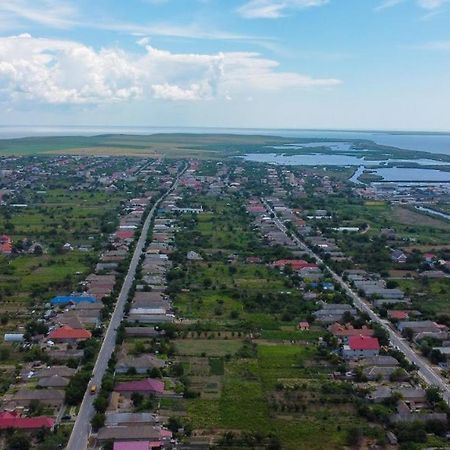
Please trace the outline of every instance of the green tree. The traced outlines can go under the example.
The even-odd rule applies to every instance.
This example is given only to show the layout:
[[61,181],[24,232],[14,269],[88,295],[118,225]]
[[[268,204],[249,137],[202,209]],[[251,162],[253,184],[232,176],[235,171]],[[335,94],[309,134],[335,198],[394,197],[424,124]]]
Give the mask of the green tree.
[[104,413],[96,413],[92,419],[91,422],[92,427],[94,431],[97,431],[104,426],[105,421],[106,417]]
[[29,438],[22,434],[18,433],[14,433],[14,434],[8,437],[6,442],[7,450],[27,450],[31,449],[31,443]]
[[67,404],[73,406],[78,405],[81,401],[87,388],[88,383],[90,378],[90,373],[86,371],[80,371],[73,376],[70,381],[65,391],[65,399]]

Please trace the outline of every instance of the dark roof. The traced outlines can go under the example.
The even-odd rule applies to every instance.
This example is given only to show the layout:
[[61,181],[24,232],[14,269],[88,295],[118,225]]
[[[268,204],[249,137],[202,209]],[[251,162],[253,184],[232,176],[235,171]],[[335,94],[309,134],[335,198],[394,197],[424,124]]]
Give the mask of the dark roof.
[[160,437],[160,428],[148,425],[140,425],[138,426],[123,426],[105,427],[101,428],[98,432],[97,438],[102,441],[107,440],[128,440],[133,441],[145,439],[154,439],[158,440]]
[[40,370],[36,372],[35,376],[39,378],[48,377],[50,377],[54,375],[58,375],[62,377],[70,377],[74,375],[76,371],[75,369],[70,368],[66,366],[54,366],[52,367],[48,367]]
[[36,400],[49,400],[64,401],[65,394],[63,390],[49,389],[35,389],[37,390],[29,389],[21,389],[12,395],[12,400],[23,400],[27,401]]
[[66,378],[62,377],[58,375],[52,375],[54,376],[43,378],[41,378],[38,383],[38,386],[43,387],[65,387],[69,384],[69,380]]

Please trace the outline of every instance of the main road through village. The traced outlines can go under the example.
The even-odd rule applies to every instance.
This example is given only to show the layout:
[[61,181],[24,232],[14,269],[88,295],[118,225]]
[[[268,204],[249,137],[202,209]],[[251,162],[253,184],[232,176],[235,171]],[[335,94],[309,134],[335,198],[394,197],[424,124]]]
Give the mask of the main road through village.
[[[414,363],[418,368],[418,373],[428,385],[438,387],[445,401],[450,405],[450,388],[445,380],[430,363],[411,348],[410,344],[395,331],[391,327],[388,321],[381,318],[374,312],[367,302],[362,299],[358,294],[354,292],[348,284],[336,273],[328,266],[324,262],[324,261],[296,236],[292,235],[294,242],[307,254],[314,258],[318,264],[325,266],[333,278],[353,301],[355,306],[361,311],[367,313],[371,320],[378,323],[388,333],[391,344],[402,352],[410,362]],[[266,200],[262,199],[263,203],[268,211],[273,215],[274,221],[277,226],[283,233],[287,234],[288,230],[278,217],[272,207],[268,204]]]
[[85,393],[67,445],[67,450],[86,450],[88,446],[88,440],[91,428],[90,423],[95,411],[93,405],[96,395],[91,395],[88,388],[93,385],[100,386],[108,365],[109,360],[115,347],[116,341],[117,330],[123,318],[125,305],[131,288],[135,279],[136,271],[140,258],[146,242],[151,222],[160,203],[177,187],[179,179],[186,169],[186,166],[177,176],[169,190],[160,197],[155,203],[148,214],[142,227],[142,230],[134,251],[127,274],[125,278],[99,352],[97,358],[88,387]]

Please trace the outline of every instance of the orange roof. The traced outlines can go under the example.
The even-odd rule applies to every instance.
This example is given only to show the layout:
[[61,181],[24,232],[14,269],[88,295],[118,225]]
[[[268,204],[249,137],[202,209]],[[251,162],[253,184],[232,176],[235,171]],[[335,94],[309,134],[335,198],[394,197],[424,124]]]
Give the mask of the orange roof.
[[92,335],[90,331],[83,329],[75,329],[67,325],[65,325],[53,331],[48,335],[48,339],[89,339]]
[[374,334],[374,330],[368,328],[364,326],[360,329],[353,328],[353,326],[349,325],[344,326],[336,322],[329,326],[328,330],[335,336],[343,337],[358,336],[371,336]]
[[286,266],[290,266],[295,270],[299,270],[307,268],[315,268],[319,267],[314,263],[310,263],[304,260],[298,260],[280,259],[282,260],[273,261],[272,266],[278,268],[283,268]]
[[5,243],[0,243],[0,253],[7,254],[13,253],[12,252],[13,247],[11,243],[7,242]]
[[409,316],[409,315],[407,311],[397,310],[392,310],[388,312],[388,314],[389,318],[393,319],[404,320],[408,318]]

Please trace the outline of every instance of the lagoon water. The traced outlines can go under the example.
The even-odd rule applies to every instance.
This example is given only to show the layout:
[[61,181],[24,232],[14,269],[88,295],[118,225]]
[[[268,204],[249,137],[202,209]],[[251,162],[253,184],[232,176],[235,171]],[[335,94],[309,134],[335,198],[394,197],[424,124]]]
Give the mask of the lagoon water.
[[[286,155],[282,153],[251,153],[244,156],[245,159],[249,161],[288,165],[302,165],[313,166],[317,165],[340,166],[359,166],[363,165],[367,167],[377,167],[381,165],[393,164],[410,163],[426,166],[450,165],[450,162],[446,162],[429,159],[416,159],[412,160],[398,159],[374,160],[365,159],[364,156],[356,156],[344,154],[330,154],[312,153],[297,155]],[[287,147],[278,147],[284,149]]]
[[421,206],[415,206],[415,208],[421,211],[423,211],[436,216],[450,220],[450,214],[435,210],[436,209],[433,209]]
[[383,177],[383,181],[409,181],[428,182],[426,181],[435,182],[450,182],[450,172],[441,171],[432,169],[408,168],[382,168],[374,171],[375,174]]
[[418,182],[422,181],[445,182],[450,182],[450,172],[442,171],[434,169],[420,168],[379,167],[389,162],[395,163],[404,162],[413,162],[420,165],[449,165],[450,163],[446,163],[435,161],[430,159],[406,160],[392,160],[378,161],[366,160],[362,157],[339,154],[332,155],[328,154],[314,154],[292,155],[286,155],[274,153],[256,153],[245,155],[243,158],[248,161],[285,165],[326,166],[358,166],[357,173],[352,176],[351,180],[355,182],[358,176],[366,169],[372,170],[374,174],[382,176],[384,181],[407,181]]
[[382,161],[367,161],[363,158],[349,155],[338,154],[334,155],[326,154],[314,154],[292,155],[287,155],[275,153],[252,153],[244,156],[244,159],[248,161],[269,163],[272,164],[295,165],[301,165],[314,166],[318,165],[337,166],[356,166],[365,165],[378,166]]
[[284,137],[320,139],[327,139],[331,140],[336,139],[343,140],[350,139],[374,141],[376,144],[394,147],[407,150],[414,150],[440,154],[450,155],[450,133],[407,133],[364,131],[329,131],[325,130],[321,131],[299,130],[272,130],[272,132],[279,132],[276,134]]

